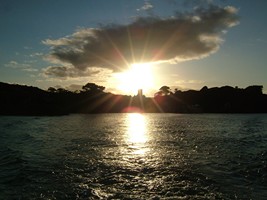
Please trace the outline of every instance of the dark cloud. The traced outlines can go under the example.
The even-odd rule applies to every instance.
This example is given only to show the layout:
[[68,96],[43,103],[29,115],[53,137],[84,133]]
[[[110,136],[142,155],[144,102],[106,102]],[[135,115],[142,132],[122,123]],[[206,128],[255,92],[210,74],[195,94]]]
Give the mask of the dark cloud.
[[112,25],[96,29],[83,29],[79,30],[70,36],[56,40],[46,40],[42,42],[51,47],[50,60],[55,63],[64,63],[72,66],[72,68],[62,67],[51,67],[46,74],[48,75],[52,74],[59,77],[66,76],[79,76],[78,70],[83,74],[89,68],[95,67],[111,69],[113,71],[119,71],[124,70],[130,63],[149,62],[167,62],[174,63],[186,60],[199,59],[207,56],[217,51],[222,43],[222,34],[229,28],[238,24],[237,10],[233,7],[225,7],[209,6],[208,8],[202,9],[198,8],[193,13],[181,14],[168,18],[150,17],[140,17],[130,24],[126,25]]
[[73,78],[78,77],[85,77],[90,75],[97,74],[101,71],[94,69],[87,68],[89,69],[85,70],[80,70],[74,67],[62,66],[50,66],[44,69],[42,74],[46,76],[52,76],[56,77],[63,78],[63,79],[67,77]]

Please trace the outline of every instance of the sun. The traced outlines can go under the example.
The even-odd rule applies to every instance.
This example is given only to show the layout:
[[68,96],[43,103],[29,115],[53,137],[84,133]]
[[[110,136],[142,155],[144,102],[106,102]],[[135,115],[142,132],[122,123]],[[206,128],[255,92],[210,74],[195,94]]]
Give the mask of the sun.
[[138,89],[142,89],[145,94],[147,92],[154,87],[154,79],[153,75],[152,66],[150,63],[139,63],[137,64],[132,64],[128,70],[124,72],[117,74],[118,84],[118,89],[127,94],[137,94]]

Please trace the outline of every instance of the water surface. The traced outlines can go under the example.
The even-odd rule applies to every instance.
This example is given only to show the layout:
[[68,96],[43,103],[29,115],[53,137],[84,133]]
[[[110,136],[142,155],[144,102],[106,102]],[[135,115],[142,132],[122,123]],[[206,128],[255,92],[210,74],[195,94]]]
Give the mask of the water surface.
[[267,115],[263,114],[240,115],[220,114],[103,114],[99,115],[74,115],[55,117],[0,117],[0,199],[267,199],[267,147]]

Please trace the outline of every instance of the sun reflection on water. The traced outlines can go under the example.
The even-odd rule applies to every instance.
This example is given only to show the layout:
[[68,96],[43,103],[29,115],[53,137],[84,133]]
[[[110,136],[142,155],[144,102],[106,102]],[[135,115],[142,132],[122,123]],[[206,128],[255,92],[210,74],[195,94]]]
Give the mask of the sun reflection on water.
[[127,129],[125,137],[127,143],[129,147],[133,149],[133,154],[139,154],[141,155],[146,153],[148,149],[147,149],[145,144],[148,140],[148,137],[146,120],[145,116],[139,113],[130,113],[132,114],[128,114],[127,121]]

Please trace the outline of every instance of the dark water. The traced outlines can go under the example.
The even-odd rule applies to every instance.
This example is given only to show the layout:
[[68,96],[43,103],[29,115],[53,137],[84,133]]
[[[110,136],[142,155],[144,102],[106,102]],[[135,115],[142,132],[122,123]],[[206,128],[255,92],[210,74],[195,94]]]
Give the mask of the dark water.
[[229,115],[209,114],[193,115],[159,114],[107,114],[105,115],[75,115],[56,117],[0,117],[0,199],[267,199],[267,115],[263,114],[241,115]]

